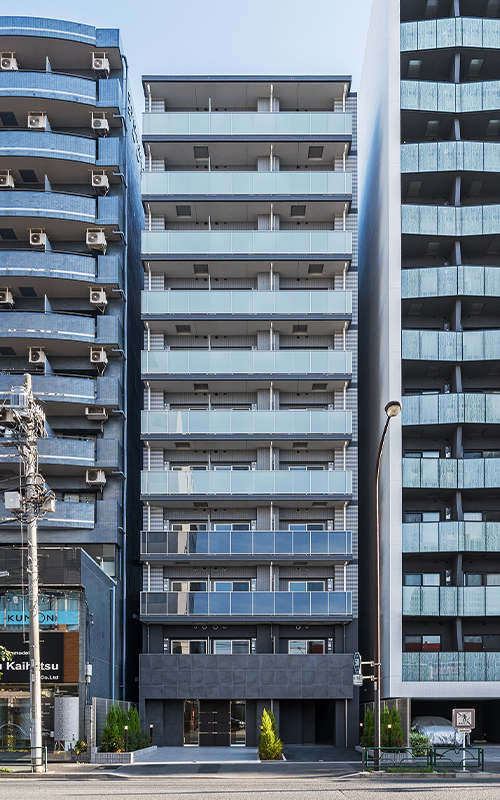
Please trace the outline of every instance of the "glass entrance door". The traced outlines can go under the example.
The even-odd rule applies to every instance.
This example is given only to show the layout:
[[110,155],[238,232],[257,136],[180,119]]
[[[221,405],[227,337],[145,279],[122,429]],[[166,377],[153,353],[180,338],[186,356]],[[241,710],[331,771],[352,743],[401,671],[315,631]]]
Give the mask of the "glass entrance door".
[[246,741],[246,702],[242,700],[233,700],[231,703],[231,745],[245,745]]
[[199,745],[199,700],[184,700],[184,745]]

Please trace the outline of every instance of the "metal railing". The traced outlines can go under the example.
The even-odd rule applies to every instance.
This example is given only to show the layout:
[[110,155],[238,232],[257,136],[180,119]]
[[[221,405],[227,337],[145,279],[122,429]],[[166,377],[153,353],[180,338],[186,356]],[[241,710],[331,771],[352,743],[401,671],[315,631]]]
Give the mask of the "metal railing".
[[[47,747],[34,747],[28,746],[25,748],[16,748],[5,746],[0,746],[0,766],[9,765],[29,764],[33,773],[35,766],[40,766],[44,768],[44,772],[47,773]],[[41,756],[35,756],[36,765],[32,761],[32,752],[41,750]],[[20,754],[18,758],[13,757],[16,753]],[[3,757],[5,753],[7,757]]]
[[446,766],[461,767],[465,769],[477,768],[484,772],[484,748],[480,747],[452,747],[444,745],[436,745],[431,748],[432,766],[436,769],[441,766]]
[[377,748],[371,747],[362,749],[362,767],[363,771],[370,771],[375,768],[386,770],[392,767],[404,767],[418,769],[422,770],[433,766],[433,758],[432,747],[419,747],[385,748]]

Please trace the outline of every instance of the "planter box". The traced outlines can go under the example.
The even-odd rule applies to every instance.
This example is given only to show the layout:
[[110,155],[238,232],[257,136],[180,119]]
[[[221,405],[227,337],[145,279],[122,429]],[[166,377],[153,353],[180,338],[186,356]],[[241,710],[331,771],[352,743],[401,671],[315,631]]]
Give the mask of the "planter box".
[[158,746],[151,746],[151,747],[140,749],[133,752],[112,753],[98,752],[96,748],[91,748],[91,763],[100,764],[132,764],[143,756],[147,755],[156,751]]

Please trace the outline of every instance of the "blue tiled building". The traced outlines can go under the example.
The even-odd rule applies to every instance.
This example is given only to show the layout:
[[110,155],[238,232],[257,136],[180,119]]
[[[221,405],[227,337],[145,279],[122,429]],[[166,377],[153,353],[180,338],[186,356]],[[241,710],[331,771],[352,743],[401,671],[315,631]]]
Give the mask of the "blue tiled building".
[[358,743],[357,691],[352,686],[352,652],[357,649],[357,241],[356,100],[345,77],[144,77],[145,96],[143,201],[146,221],[141,253],[146,277],[143,298],[144,345],[142,373],[144,387],[142,496],[144,515],[141,543],[143,648],[140,665],[140,698],[143,723],[154,725],[155,743],[168,745],[256,744],[262,708],[273,708],[282,738],[288,743]]
[[[49,638],[76,631],[76,669],[44,685],[46,701],[60,694],[78,698],[79,714],[75,731],[84,736],[84,706],[94,696],[118,699],[131,694],[137,672],[133,659],[137,649],[134,634],[126,629],[127,603],[133,604],[137,588],[128,564],[138,556],[134,549],[138,528],[138,447],[128,433],[138,429],[139,389],[139,298],[141,282],[139,230],[143,227],[139,185],[141,159],[128,80],[128,70],[118,31],[56,20],[0,16],[0,399],[4,399],[25,372],[31,372],[34,394],[44,405],[50,437],[40,442],[40,470],[56,497],[56,511],[39,522],[40,559],[62,566],[58,573],[42,570],[43,591],[48,598],[70,594],[78,597],[77,623],[68,628],[60,615],[44,634]],[[1,562],[18,561],[23,534],[1,498]],[[1,486],[17,488],[20,480],[16,451],[0,447]],[[2,603],[22,602],[23,562],[1,582]],[[12,696],[14,704],[23,704],[23,686],[10,686],[6,675],[2,683],[2,697]],[[125,671],[126,641],[131,641],[130,682]],[[1,724],[11,725],[8,709],[0,700]],[[0,614],[0,638],[8,629],[7,617]],[[92,665],[92,680],[86,685],[86,664]],[[45,743],[51,746],[50,727],[44,726]],[[75,557],[82,569],[69,569]]]

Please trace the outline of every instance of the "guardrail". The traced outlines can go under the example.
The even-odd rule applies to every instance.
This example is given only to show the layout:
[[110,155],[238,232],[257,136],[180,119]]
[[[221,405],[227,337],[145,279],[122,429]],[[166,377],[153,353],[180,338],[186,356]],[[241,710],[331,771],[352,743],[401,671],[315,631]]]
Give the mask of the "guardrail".
[[484,748],[480,747],[466,747],[465,749],[461,747],[451,747],[444,745],[436,745],[431,748],[432,764],[435,771],[438,766],[447,765],[451,765],[455,767],[462,767],[465,769],[477,768],[484,772]]
[[[36,766],[43,766],[45,774],[47,771],[47,747],[33,747],[29,746],[25,748],[15,748],[3,746],[0,746],[0,767],[6,765],[16,765],[24,763],[29,763],[32,773],[35,766],[32,762],[32,755],[33,751],[41,751],[41,756],[35,756]],[[11,754],[19,753],[21,757],[15,758],[10,758]],[[3,758],[5,753],[8,758]]]
[[458,747],[452,747],[445,745],[437,745],[428,747],[419,746],[415,747],[391,748],[362,748],[362,767],[363,771],[379,770],[386,771],[391,768],[405,767],[409,770],[422,771],[429,768],[435,771],[440,767],[468,768],[477,768],[484,772],[484,748]]

